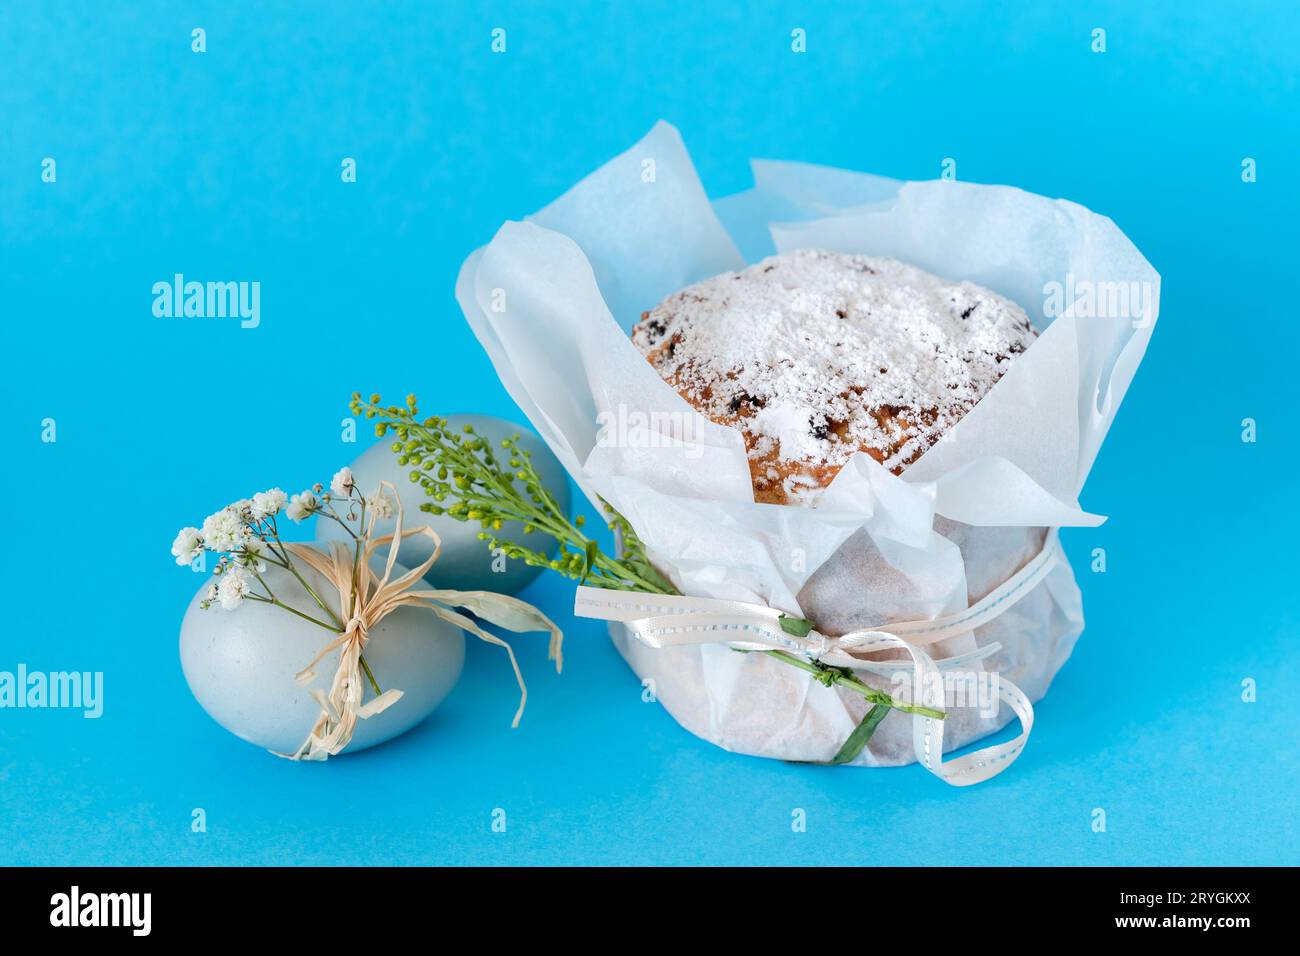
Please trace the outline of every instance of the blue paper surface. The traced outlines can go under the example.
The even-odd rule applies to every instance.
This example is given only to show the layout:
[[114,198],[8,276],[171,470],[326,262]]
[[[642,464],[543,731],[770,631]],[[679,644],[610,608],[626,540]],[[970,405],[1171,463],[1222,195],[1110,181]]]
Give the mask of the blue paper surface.
[[[103,672],[103,716],[87,720],[75,709],[0,709],[0,863],[1230,864],[1300,863],[1296,584],[1297,336],[1293,299],[1298,21],[1281,6],[881,4],[765,5],[745,12],[678,4],[105,4],[9,5],[0,15],[0,282],[7,337],[0,395],[7,498],[0,670]],[[707,190],[716,197],[749,187],[751,155],[850,167],[904,179],[936,178],[950,159],[960,178],[1066,197],[1113,218],[1162,275],[1161,323],[1082,497],[1108,524],[1062,535],[1082,584],[1088,628],[1044,701],[1026,754],[1003,776],[967,791],[947,788],[922,770],[815,769],[732,755],[693,738],[650,702],[595,622],[570,620],[571,584],[543,578],[522,594],[567,626],[566,672],[553,674],[541,639],[516,639],[531,694],[521,729],[510,731],[516,691],[495,650],[471,641],[464,680],[428,723],[391,744],[319,766],[282,762],[220,730],[188,695],[177,656],[177,628],[196,579],[166,554],[176,529],[251,491],[324,481],[371,439],[341,441],[350,392],[419,393],[425,410],[518,416],[460,315],[452,291],[463,256],[634,142],[660,117],[680,128]],[[259,282],[259,320],[156,317],[154,284],[187,280]],[[791,52],[793,29],[806,30],[807,53]],[[205,29],[206,53],[192,52],[192,29]],[[491,52],[496,27],[506,29],[506,53]],[[1106,53],[1091,52],[1096,28],[1106,30]]]

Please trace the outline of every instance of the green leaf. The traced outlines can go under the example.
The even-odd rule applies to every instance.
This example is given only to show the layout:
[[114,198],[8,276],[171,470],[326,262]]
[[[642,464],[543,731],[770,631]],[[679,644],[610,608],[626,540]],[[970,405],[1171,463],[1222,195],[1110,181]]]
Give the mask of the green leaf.
[[887,714],[891,708],[883,704],[875,704],[866,714],[862,720],[846,740],[834,758],[825,765],[842,765],[850,762],[858,756],[869,740],[877,727]]
[[801,618],[794,618],[782,613],[779,618],[779,624],[785,632],[798,637],[805,637],[813,628],[812,622]]
[[579,585],[583,585],[589,576],[599,551],[598,543],[594,540],[589,540],[585,549],[585,557],[582,575],[579,581]]

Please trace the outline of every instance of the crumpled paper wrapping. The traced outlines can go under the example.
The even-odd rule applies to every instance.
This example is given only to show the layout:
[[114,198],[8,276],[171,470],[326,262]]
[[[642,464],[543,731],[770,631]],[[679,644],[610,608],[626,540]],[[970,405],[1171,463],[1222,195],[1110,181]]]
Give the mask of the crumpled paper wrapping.
[[[755,161],[755,189],[710,203],[675,128],[660,122],[645,138],[524,222],[508,222],[464,263],[457,298],[508,391],[589,498],[607,500],[632,523],[653,561],[683,593],[767,604],[809,619],[830,636],[887,621],[927,619],[963,609],[1006,579],[1040,550],[1049,527],[1097,525],[1105,519],[1080,510],[1078,495],[1150,338],[1158,310],[1159,276],[1111,221],[1077,205],[1008,188],[950,181],[908,182],[798,163]],[[896,257],[950,279],[970,279],[1020,303],[1042,333],[979,404],[900,478],[860,453],[845,466],[815,508],[756,504],[740,434],[703,418],[666,384],[631,343],[627,333],[641,314],[686,285],[798,247]],[[791,760],[825,760],[833,756],[867,709],[864,700],[765,655],[736,653],[723,644],[651,650],[615,623],[610,633],[623,655],[680,725],[732,751]],[[933,647],[936,660],[999,642],[1002,650],[974,666],[996,671],[1039,700],[1083,629],[1080,593],[1064,559],[1033,592],[986,626]],[[854,764],[895,765],[913,761],[909,716],[890,712]],[[981,716],[975,708],[953,707],[946,722],[946,749],[954,749],[1002,727],[1011,715]],[[1117,309],[1116,282],[1150,294]]]

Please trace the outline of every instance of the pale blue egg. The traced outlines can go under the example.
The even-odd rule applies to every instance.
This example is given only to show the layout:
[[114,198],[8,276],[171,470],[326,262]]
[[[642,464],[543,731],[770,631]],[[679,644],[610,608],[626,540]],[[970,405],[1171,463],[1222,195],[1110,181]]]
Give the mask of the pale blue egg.
[[[199,605],[213,577],[207,577],[187,610],[180,631],[180,654],[185,677],[194,696],[209,715],[231,733],[260,747],[291,754],[305,739],[320,714],[320,706],[294,678],[337,634],[273,605],[246,600],[230,612],[215,604],[204,611]],[[401,607],[371,628],[364,656],[382,690],[399,688],[404,696],[380,714],[358,722],[354,737],[343,754],[373,746],[403,733],[425,719],[442,702],[460,677],[465,655],[465,633],[424,608]],[[287,571],[271,565],[262,575],[276,597],[298,610],[323,618],[309,594]],[[337,591],[316,572],[298,560],[294,566],[337,614]],[[336,651],[314,667],[317,676],[312,685],[328,693],[338,662]],[[366,701],[374,694],[367,684]]]
[[[486,590],[509,594],[524,588],[542,569],[492,552],[487,543],[478,539],[480,523],[420,512],[419,505],[430,500],[422,487],[408,480],[412,467],[399,465],[391,447],[394,438],[386,438],[369,448],[350,466],[359,490],[366,495],[378,487],[381,479],[395,484],[405,510],[405,525],[428,524],[440,535],[442,547],[439,559],[425,576],[434,587],[458,590]],[[566,472],[544,442],[535,434],[508,421],[485,415],[455,415],[446,417],[453,430],[469,424],[497,448],[501,440],[519,433],[521,447],[531,452],[531,460],[540,477],[566,515],[571,502]],[[555,550],[554,540],[537,532],[524,536],[522,522],[507,522],[495,536],[552,555]],[[405,539],[399,552],[399,561],[414,568],[432,555],[433,545],[430,539],[422,536]],[[337,522],[324,518],[316,518],[316,541],[351,541],[347,533]],[[395,525],[392,520],[376,522],[376,534],[392,533]]]

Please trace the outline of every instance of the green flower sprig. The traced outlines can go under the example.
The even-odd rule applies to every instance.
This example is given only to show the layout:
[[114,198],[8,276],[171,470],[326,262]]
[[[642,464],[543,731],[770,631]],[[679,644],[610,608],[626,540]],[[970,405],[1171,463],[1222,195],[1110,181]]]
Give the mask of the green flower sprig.
[[[411,467],[407,477],[432,500],[420,504],[421,511],[481,525],[478,538],[510,559],[553,570],[579,582],[607,589],[676,595],[680,593],[649,561],[644,545],[628,521],[607,503],[604,507],[607,527],[620,538],[622,557],[608,556],[584,530],[588,522],[582,514],[570,519],[544,485],[518,435],[500,441],[498,447],[467,424],[457,429],[438,416],[419,419],[417,396],[408,394],[403,405],[382,406],[380,394],[372,394],[367,401],[354,391],[349,407],[353,413],[374,420],[377,437],[394,437],[391,448],[400,466]],[[846,763],[857,756],[889,709],[944,719],[944,711],[900,701],[862,682],[852,671],[777,650],[757,651],[804,670],[827,687],[840,686],[859,694],[873,705],[830,764]],[[540,534],[560,545],[556,555],[498,536],[508,521],[522,522],[524,536]],[[780,623],[787,632],[802,637],[813,628],[810,621],[782,616]]]

